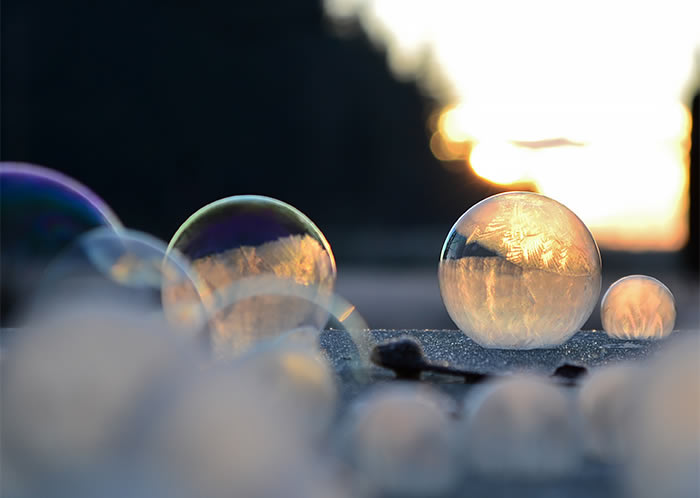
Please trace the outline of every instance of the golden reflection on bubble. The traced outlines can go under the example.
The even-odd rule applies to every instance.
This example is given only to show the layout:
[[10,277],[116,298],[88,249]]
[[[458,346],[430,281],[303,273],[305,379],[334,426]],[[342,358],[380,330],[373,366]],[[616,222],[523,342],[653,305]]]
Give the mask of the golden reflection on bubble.
[[229,302],[227,291],[236,285],[238,281],[248,277],[261,277],[263,282],[267,282],[269,288],[300,287],[312,289],[317,298],[329,297],[332,292],[334,277],[332,261],[321,244],[314,238],[308,235],[292,235],[256,246],[244,246],[193,260],[192,266],[199,279],[199,291],[205,306],[211,314],[212,345],[216,353],[226,355],[231,351],[242,351],[258,340],[274,337],[285,331],[308,325],[324,325],[326,312],[307,298],[285,295],[262,294]]
[[459,328],[482,346],[509,348],[535,348],[560,344],[577,331],[590,315],[599,296],[601,281],[601,262],[597,245],[585,225],[566,207],[546,197],[534,193],[514,192],[491,197],[473,207],[459,219],[448,235],[441,257],[439,268],[440,289],[448,312]]
[[672,294],[666,286],[654,278],[641,275],[632,275],[621,279],[613,283],[603,298],[601,308],[601,316],[604,329],[610,336],[623,339],[660,339],[669,335],[673,330],[675,324],[676,314],[675,302]]

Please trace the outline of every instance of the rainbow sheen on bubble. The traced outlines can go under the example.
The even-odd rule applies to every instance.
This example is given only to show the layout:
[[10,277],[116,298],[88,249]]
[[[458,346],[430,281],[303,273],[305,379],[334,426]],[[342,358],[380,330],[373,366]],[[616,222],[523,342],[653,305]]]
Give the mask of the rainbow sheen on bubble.
[[[148,234],[134,230],[98,227],[81,236],[49,264],[34,299],[33,314],[49,315],[54,311],[81,305],[90,306],[100,303],[111,306],[120,305],[135,312],[159,315],[170,324],[170,328],[181,336],[206,340],[203,336],[205,313],[187,260],[176,251],[172,251],[166,255],[167,247],[165,243]],[[169,289],[188,289],[188,299],[179,299],[176,307],[169,303]]]
[[620,279],[613,283],[603,297],[601,307],[601,317],[604,330],[612,337],[623,339],[661,339],[672,333],[675,324],[676,314],[675,300],[671,292],[663,283],[652,277],[641,275],[631,275]]
[[584,223],[565,206],[542,195],[525,192],[510,192],[490,197],[475,205],[460,217],[448,234],[441,254],[438,273],[441,293],[449,315],[462,331],[479,344],[486,347],[530,349],[558,345],[568,339],[585,323],[595,306],[601,287],[601,258],[596,242]]
[[0,162],[0,252],[1,290],[3,297],[3,322],[9,314],[17,314],[31,296],[47,264],[80,235],[96,227],[120,227],[121,223],[109,207],[94,193],[73,179],[53,170],[29,164]]
[[225,198],[205,206],[191,216],[179,229],[169,244],[169,251],[176,250],[188,258],[197,280],[198,290],[210,318],[211,344],[217,356],[228,356],[240,353],[259,341],[274,339],[285,332],[302,327],[310,327],[319,331],[326,324],[336,273],[335,261],[329,245],[322,233],[305,215],[286,203],[264,196],[245,195]]

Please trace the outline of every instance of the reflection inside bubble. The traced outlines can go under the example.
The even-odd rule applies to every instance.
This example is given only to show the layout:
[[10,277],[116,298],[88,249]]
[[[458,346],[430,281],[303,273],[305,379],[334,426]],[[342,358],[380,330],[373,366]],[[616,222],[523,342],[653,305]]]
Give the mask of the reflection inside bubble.
[[448,235],[442,253],[438,273],[443,300],[452,319],[469,336],[483,346],[511,348],[536,348],[560,344],[578,330],[592,312],[600,291],[601,263],[597,245],[585,225],[566,207],[553,200],[537,194],[522,192],[512,192],[491,197],[470,208],[457,222]]
[[[188,257],[197,279],[197,289],[209,314],[212,333],[212,346],[219,356],[229,356],[246,350],[257,341],[275,338],[285,331],[306,326],[321,330],[328,319],[327,303],[332,293],[336,274],[334,258],[329,245],[320,231],[308,218],[294,208],[277,200],[260,196],[233,196],[203,207],[186,221],[171,240],[168,250],[178,250]],[[298,298],[294,293],[301,289],[304,295]],[[183,291],[172,291],[173,299]]]

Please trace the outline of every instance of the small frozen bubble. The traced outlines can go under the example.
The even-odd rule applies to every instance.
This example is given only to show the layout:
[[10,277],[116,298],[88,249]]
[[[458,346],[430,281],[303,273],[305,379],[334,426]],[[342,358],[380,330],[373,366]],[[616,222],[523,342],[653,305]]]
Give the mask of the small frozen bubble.
[[349,459],[360,477],[368,480],[370,484],[384,492],[423,496],[444,492],[455,483],[456,471],[451,449],[450,436],[451,423],[448,416],[452,403],[437,392],[424,387],[406,386],[378,387],[357,401],[344,423],[342,443]]
[[490,197],[475,205],[460,217],[448,234],[441,253],[438,274],[442,298],[450,316],[460,329],[476,342],[485,347],[531,349],[561,344],[578,331],[591,314],[599,297],[601,282],[601,260],[596,242],[584,223],[572,212],[560,203],[539,194],[523,192],[510,192]]
[[580,451],[575,422],[569,401],[562,389],[545,379],[527,375],[519,375],[493,382],[478,388],[466,398],[464,411],[466,416],[461,428],[460,442],[470,467],[482,473],[504,477],[546,478],[570,474],[580,462]]
[[[64,249],[82,234],[96,227],[120,227],[121,223],[109,207],[90,190],[73,179],[53,170],[29,164],[2,162],[0,166],[0,264],[0,291],[3,295],[3,299],[14,304],[12,313],[22,313],[27,302],[32,297],[46,265]],[[7,327],[7,310],[2,310],[2,324]]]
[[[328,318],[327,311],[315,303],[331,298],[336,274],[335,261],[329,245],[322,233],[306,216],[291,206],[280,201],[262,196],[245,195],[226,198],[207,205],[195,213],[181,226],[169,244],[169,250],[178,250],[189,259],[198,278],[198,290],[211,317],[213,347],[219,356],[231,356],[244,351],[260,340],[274,338],[284,331],[307,326],[322,329]],[[297,298],[288,292],[284,295],[270,291],[278,287],[285,289],[289,287],[304,287],[312,299]],[[246,298],[231,299],[231,293],[243,287],[257,285],[260,292],[249,292]]]
[[700,466],[700,335],[695,331],[691,336],[680,338],[673,342],[652,361],[644,378],[643,395],[639,397],[634,416],[629,424],[630,438],[630,451],[624,467],[624,488],[629,498],[687,498],[700,496],[700,481],[698,477]]
[[644,376],[644,370],[639,364],[623,363],[603,367],[594,370],[585,378],[578,394],[578,406],[584,429],[584,447],[589,454],[604,461],[619,462],[623,461],[629,452],[629,436],[627,428],[634,416],[635,404],[640,394],[641,380]]
[[613,283],[603,297],[601,308],[601,315],[603,327],[609,336],[622,339],[660,339],[669,335],[673,330],[675,324],[676,314],[675,301],[669,289],[659,281],[651,277],[642,275],[632,275],[620,279]]
[[104,303],[83,302],[81,308],[65,309],[39,321],[31,321],[25,329],[8,347],[2,366],[2,456],[20,476],[27,478],[33,483],[52,476],[88,472],[95,467],[111,462],[128,445],[127,438],[134,416],[164,382],[182,367],[183,358],[164,321],[124,307],[104,307]]

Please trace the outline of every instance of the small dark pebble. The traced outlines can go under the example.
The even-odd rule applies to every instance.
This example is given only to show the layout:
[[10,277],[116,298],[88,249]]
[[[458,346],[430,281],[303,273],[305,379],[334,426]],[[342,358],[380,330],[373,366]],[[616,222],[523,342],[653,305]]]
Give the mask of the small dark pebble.
[[382,343],[374,347],[370,356],[371,361],[378,366],[392,370],[398,379],[406,379],[419,380],[422,372],[431,372],[462,377],[466,383],[476,383],[484,381],[493,375],[464,370],[444,365],[438,365],[428,362],[423,352],[421,344],[412,337],[403,336]]
[[575,380],[579,379],[584,376],[588,374],[588,369],[586,367],[569,363],[565,363],[556,368],[552,376],[571,380]]

